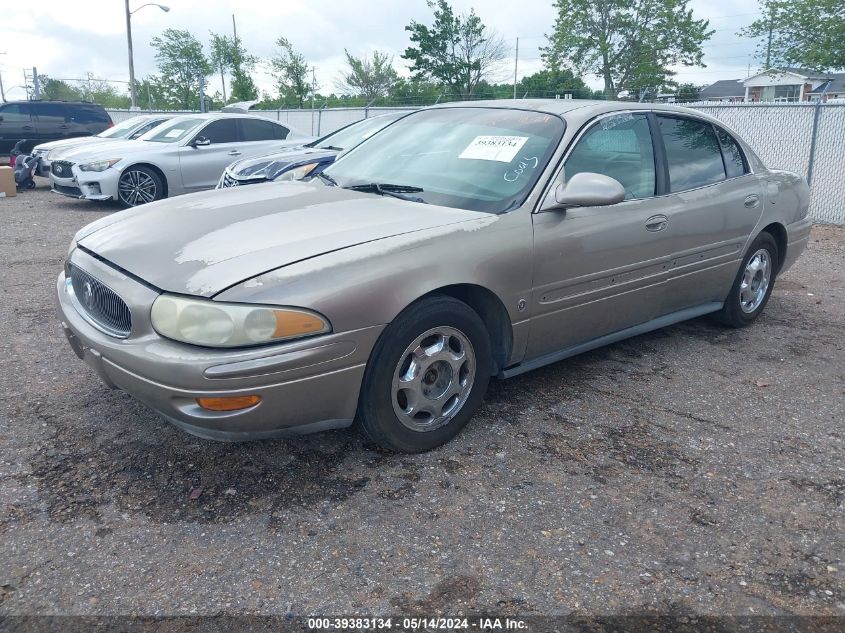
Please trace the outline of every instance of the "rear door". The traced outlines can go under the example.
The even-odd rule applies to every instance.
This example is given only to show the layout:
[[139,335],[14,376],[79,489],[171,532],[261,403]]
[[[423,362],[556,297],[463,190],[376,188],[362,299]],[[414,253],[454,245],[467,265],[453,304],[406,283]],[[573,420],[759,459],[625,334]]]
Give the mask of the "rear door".
[[67,116],[68,112],[67,108],[63,104],[53,103],[40,103],[36,102],[31,105],[36,122],[38,142],[45,142],[73,137],[71,133],[71,125]]
[[620,203],[604,207],[585,207],[534,214],[534,279],[531,332],[527,352],[528,358],[541,356],[646,322],[660,315],[662,293],[671,254],[671,243],[665,231],[669,202],[657,193],[663,189],[661,162],[655,155],[655,141],[647,112],[629,112],[602,117],[588,127],[577,139],[564,164],[565,178],[580,172],[600,173],[618,180],[626,190],[626,199]]
[[[236,118],[219,118],[211,121],[195,135],[188,145],[179,148],[180,166],[184,188],[186,192],[196,191],[213,188],[217,183],[226,166],[243,155],[244,143],[241,136],[241,131]],[[191,142],[203,137],[210,141],[209,145],[192,147]]]
[[666,156],[669,210],[667,215],[673,253],[670,280],[663,300],[664,312],[671,312],[705,303],[723,301],[728,293],[739,266],[745,243],[763,212],[763,191],[759,178],[749,171],[748,164],[739,146],[727,131],[700,118],[657,113],[654,119]]
[[241,134],[244,142],[243,151],[245,156],[257,156],[278,150],[282,145],[279,141],[284,141],[289,134],[289,130],[285,127],[267,120],[243,118],[238,120],[241,130]]
[[17,141],[24,139],[29,141],[25,147],[26,152],[36,145],[37,133],[36,123],[32,113],[32,103],[12,103],[10,104],[0,105],[0,152],[7,153],[12,149]]

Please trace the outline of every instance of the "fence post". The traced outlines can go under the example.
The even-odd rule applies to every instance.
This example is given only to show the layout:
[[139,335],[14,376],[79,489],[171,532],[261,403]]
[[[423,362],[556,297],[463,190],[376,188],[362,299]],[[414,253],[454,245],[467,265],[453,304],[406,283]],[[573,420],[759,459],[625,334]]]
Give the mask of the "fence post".
[[808,186],[812,184],[812,180],[815,154],[817,142],[818,129],[821,107],[821,102],[817,101],[814,107],[814,114],[811,138],[807,175],[807,180]]

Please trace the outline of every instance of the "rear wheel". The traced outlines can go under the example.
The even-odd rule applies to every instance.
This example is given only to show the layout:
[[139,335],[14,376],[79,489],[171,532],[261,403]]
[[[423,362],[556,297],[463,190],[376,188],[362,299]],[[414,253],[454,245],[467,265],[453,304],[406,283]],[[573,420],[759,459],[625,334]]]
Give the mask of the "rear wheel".
[[465,304],[451,297],[431,297],[411,306],[388,326],[375,346],[366,370],[358,410],[358,423],[365,436],[375,443],[389,450],[411,453],[429,450],[450,440],[464,427],[481,403],[490,378],[492,363],[489,335],[478,314]]
[[148,203],[162,198],[164,193],[163,183],[160,176],[153,170],[143,166],[131,166],[124,171],[118,182],[118,198],[123,207],[133,207]]
[[717,320],[732,327],[744,327],[751,324],[763,310],[769,299],[773,288],[779,264],[779,256],[777,244],[773,236],[767,232],[763,232],[754,240],[743,261],[732,288],[721,311],[714,315]]

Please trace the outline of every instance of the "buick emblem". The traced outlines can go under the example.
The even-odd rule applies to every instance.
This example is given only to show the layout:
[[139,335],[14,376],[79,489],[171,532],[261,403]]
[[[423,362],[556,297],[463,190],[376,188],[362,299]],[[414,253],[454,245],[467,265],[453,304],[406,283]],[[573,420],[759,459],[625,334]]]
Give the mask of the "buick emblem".
[[94,297],[94,293],[92,285],[90,281],[86,281],[83,286],[82,293],[82,299],[83,303],[89,310],[93,308],[95,303]]

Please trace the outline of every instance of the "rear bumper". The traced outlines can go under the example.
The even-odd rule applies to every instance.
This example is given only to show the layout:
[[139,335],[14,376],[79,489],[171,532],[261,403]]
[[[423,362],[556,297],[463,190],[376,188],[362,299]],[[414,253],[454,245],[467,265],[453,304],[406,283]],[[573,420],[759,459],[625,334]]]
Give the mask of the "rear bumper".
[[[58,275],[56,290],[62,328],[74,352],[90,366],[108,386],[126,391],[158,412],[170,422],[188,432],[205,438],[234,441],[293,435],[349,426],[354,418],[366,361],[381,329],[377,327],[342,333],[336,333],[274,346],[241,350],[219,350],[196,347],[164,339],[155,333],[148,321],[149,307],[157,292],[114,271],[109,274],[107,265],[76,252],[72,262],[107,284],[125,300],[133,312],[132,332],[128,338],[118,339],[104,334],[80,315],[66,291],[65,274]],[[209,411],[198,406],[197,398],[234,396],[259,395],[262,401],[249,409],[227,412]]]
[[806,248],[809,241],[810,232],[812,227],[812,220],[808,216],[794,223],[787,225],[787,243],[786,256],[778,273],[782,273],[789,269],[797,260]]

